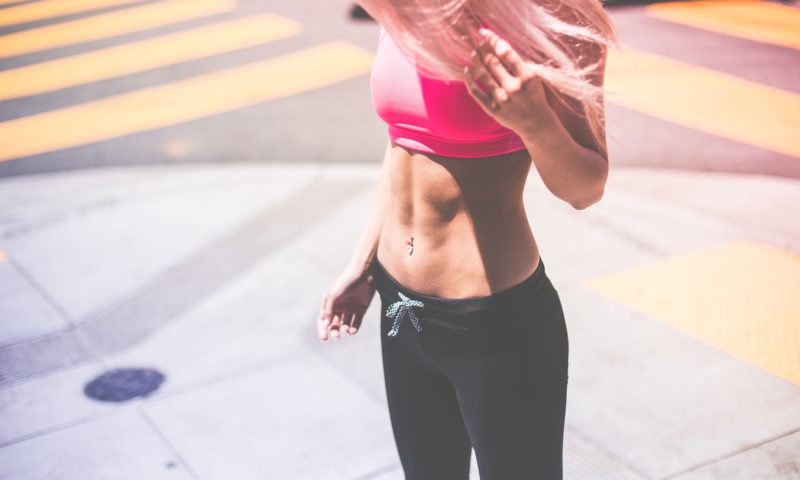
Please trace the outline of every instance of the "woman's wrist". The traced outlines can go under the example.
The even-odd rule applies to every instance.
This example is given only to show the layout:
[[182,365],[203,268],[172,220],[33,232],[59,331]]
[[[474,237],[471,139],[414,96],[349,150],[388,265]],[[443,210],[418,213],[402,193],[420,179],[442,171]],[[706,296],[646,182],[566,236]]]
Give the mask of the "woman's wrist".
[[368,270],[372,260],[372,255],[366,258],[362,257],[355,257],[350,260],[346,265],[345,269],[351,271],[357,276],[361,276],[365,274]]

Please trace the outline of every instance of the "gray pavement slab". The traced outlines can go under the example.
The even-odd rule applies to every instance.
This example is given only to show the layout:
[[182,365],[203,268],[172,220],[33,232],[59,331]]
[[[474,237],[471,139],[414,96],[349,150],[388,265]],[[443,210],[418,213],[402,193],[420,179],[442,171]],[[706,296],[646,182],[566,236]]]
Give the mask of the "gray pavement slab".
[[[726,227],[755,239],[793,250],[800,250],[800,222],[795,221],[800,211],[800,182],[796,179],[765,175],[749,175],[733,173],[699,172],[678,170],[627,167],[610,170],[608,192],[613,193],[596,205],[597,210],[586,210],[587,213],[605,209],[607,199],[630,198],[632,203],[644,201],[660,209],[666,209],[677,214],[687,214],[692,219],[702,218],[705,222]],[[681,236],[694,237],[694,230],[684,231]],[[668,236],[677,238],[681,232],[674,231]]]
[[154,397],[195,389],[199,385],[211,383],[293,358],[310,355],[303,338],[314,333],[313,317],[316,312],[315,303],[326,286],[326,276],[293,249],[276,251],[202,302],[159,329],[143,341],[105,357],[105,362],[111,367],[122,367],[130,365],[151,365],[166,375],[166,380]]
[[38,336],[68,328],[70,324],[28,279],[8,261],[0,261],[0,345]]
[[335,210],[323,218],[317,218],[309,228],[292,240],[293,244],[303,251],[306,256],[312,259],[329,273],[332,279],[345,265],[352,254],[354,246],[360,236],[375,203],[380,170],[380,165],[350,164],[346,165],[326,165],[321,168],[320,180],[336,183],[346,180],[359,183],[359,189],[344,202],[340,202]]
[[63,369],[56,374],[17,383],[10,387],[0,388],[0,417],[2,425],[0,429],[0,446],[4,447],[11,444],[83,423],[119,410],[120,405],[93,401],[83,395],[82,390],[84,384],[92,378],[102,373],[106,369],[97,361],[89,361],[73,367]]
[[564,449],[563,470],[565,479],[620,480],[641,480],[645,478],[632,470],[619,458],[607,450],[594,443],[574,428],[567,424],[564,437]]
[[[115,351],[137,341],[203,299],[261,259],[269,252],[276,250],[314,224],[304,219],[318,215],[322,217],[341,202],[358,191],[361,185],[358,181],[318,180],[319,175],[284,191],[291,191],[291,196],[271,205],[193,251],[187,252],[181,250],[171,264],[146,280],[141,287],[77,320],[75,329],[43,338],[0,346],[3,352],[0,364],[0,384],[43,373],[55,367],[67,357],[71,364],[88,356]],[[158,251],[161,247],[146,240],[132,239],[142,251],[149,249]],[[14,367],[14,362],[28,364],[24,369]],[[194,193],[202,196],[208,193],[201,189]],[[272,171],[280,178],[280,167]],[[263,181],[264,188],[269,188],[269,181]],[[121,270],[125,270],[129,265],[123,262]],[[80,222],[72,228],[83,228]],[[189,244],[188,248],[196,248],[197,244]],[[55,359],[52,352],[59,353]],[[58,237],[47,237],[52,241]]]
[[4,180],[0,202],[6,210],[13,210],[17,221],[13,223],[17,234],[3,239],[3,246],[14,263],[41,286],[70,318],[75,320],[109,304],[145,284],[148,280],[174,263],[177,258],[202,247],[249,218],[284,199],[301,185],[311,181],[317,169],[311,166],[257,172],[253,169],[198,169],[189,175],[181,175],[182,167],[160,169],[160,173],[141,180],[106,186],[98,192],[88,186],[89,193],[83,198],[81,191],[72,191],[68,202],[64,205],[54,202],[44,209],[41,200],[18,194],[30,181]]
[[349,479],[379,471],[398,461],[387,410],[341,376],[338,370],[314,355],[287,360],[266,368],[200,389],[149,402],[144,409],[201,478],[236,478],[241,480],[270,478],[293,479]]
[[179,459],[137,409],[127,409],[124,412],[85,423],[70,429],[57,431],[0,449],[0,462],[3,480],[106,480],[111,478],[123,480],[160,479],[180,480],[196,478],[182,465]]

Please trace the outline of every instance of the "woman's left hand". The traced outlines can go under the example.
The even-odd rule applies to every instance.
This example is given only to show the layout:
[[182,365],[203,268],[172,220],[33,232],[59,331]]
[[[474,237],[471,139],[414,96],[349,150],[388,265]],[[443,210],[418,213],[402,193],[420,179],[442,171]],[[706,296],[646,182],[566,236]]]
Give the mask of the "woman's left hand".
[[[542,79],[534,72],[531,64],[523,59],[508,42],[489,29],[481,28],[481,42],[473,53],[473,61],[471,66],[465,67],[464,72],[466,85],[471,94],[487,113],[503,126],[518,132],[538,129],[545,122],[552,118],[549,104],[547,102]],[[483,92],[477,84],[476,79],[485,85],[488,94]]]

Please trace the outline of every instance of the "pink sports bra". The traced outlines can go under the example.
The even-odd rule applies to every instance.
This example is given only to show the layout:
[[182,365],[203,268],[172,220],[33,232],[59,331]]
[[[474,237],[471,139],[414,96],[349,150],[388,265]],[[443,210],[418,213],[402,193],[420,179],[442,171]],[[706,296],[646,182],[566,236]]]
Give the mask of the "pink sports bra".
[[371,99],[377,114],[388,126],[389,137],[396,143],[404,147],[422,152],[447,156],[471,158],[497,155],[525,149],[522,139],[513,131],[496,122],[472,97],[463,81],[443,81],[426,76],[417,70],[413,58],[406,56],[399,48],[392,36],[381,25],[378,45],[370,76]]

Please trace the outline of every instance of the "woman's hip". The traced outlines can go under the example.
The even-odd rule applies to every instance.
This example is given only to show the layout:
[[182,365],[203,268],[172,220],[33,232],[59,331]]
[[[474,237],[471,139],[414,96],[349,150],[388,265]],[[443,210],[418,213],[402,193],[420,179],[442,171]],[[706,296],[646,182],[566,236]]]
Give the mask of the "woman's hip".
[[554,322],[563,321],[563,314],[558,294],[547,275],[544,261],[540,258],[534,272],[516,285],[488,296],[454,299],[423,294],[405,286],[391,275],[375,256],[369,268],[374,277],[377,291],[381,297],[382,315],[382,335],[393,337],[404,331],[414,332],[418,335],[431,337],[432,341],[440,337],[451,337],[452,341],[482,338],[485,343],[491,340],[508,339],[513,342],[520,335],[536,335],[541,328]]

